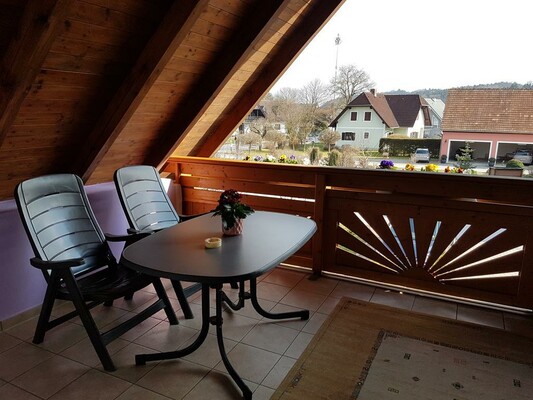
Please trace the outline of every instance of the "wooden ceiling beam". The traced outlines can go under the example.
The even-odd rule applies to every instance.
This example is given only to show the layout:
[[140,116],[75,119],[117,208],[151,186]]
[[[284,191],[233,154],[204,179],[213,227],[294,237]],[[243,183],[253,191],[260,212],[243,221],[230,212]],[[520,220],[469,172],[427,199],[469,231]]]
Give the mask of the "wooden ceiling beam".
[[175,0],[156,31],[152,36],[128,75],[124,80],[86,140],[90,147],[82,154],[82,158],[76,158],[75,170],[83,180],[87,181],[135,112],[148,92],[180,45],[184,41],[193,25],[210,2],[206,0],[195,1],[191,0]]
[[0,147],[17,115],[21,105],[29,91],[54,41],[61,31],[68,12],[74,0],[29,0],[24,9],[18,29],[9,44],[5,54],[0,61]]
[[186,103],[178,106],[179,110],[175,119],[169,122],[161,134],[157,143],[150,151],[148,156],[145,160],[146,164],[162,167],[168,158],[192,129],[201,117],[232,77],[254,52],[254,48],[267,32],[268,28],[275,22],[280,14],[289,4],[291,0],[261,2],[260,10],[253,5],[243,19],[242,24],[224,48],[219,51],[219,56],[206,68],[206,72],[191,91]]
[[225,117],[211,128],[204,136],[204,140],[198,143],[189,155],[201,157],[209,157],[217,151],[234,129],[273,85],[277,79],[283,74],[293,61],[326,23],[345,0],[334,0],[328,1],[314,0],[315,5],[307,13],[301,22],[286,34],[287,37],[277,53],[272,55],[271,63],[258,76],[254,83],[246,87],[233,102],[234,106],[230,113],[225,113]]

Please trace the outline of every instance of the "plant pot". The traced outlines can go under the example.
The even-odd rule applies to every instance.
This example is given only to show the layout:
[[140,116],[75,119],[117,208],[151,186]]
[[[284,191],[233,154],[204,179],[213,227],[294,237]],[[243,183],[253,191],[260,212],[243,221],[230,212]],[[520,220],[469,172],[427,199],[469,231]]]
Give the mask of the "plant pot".
[[243,220],[241,219],[237,219],[233,227],[228,229],[224,229],[224,224],[222,224],[222,230],[224,235],[229,236],[234,236],[241,235],[243,232]]

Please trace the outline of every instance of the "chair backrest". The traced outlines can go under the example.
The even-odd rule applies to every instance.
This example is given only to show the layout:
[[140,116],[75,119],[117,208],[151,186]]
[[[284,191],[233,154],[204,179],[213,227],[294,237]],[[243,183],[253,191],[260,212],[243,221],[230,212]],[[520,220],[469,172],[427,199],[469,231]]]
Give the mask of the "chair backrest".
[[109,263],[110,252],[106,242],[105,237],[98,224],[88,201],[82,181],[78,176],[71,174],[56,174],[30,179],[19,184],[15,191],[15,197],[20,215],[34,251],[36,257],[46,261],[58,261],[75,258],[84,258],[86,263],[82,266],[73,268],[73,273],[77,274],[101,267]]
[[121,168],[114,172],[114,179],[118,195],[128,221],[130,228],[140,231],[156,231],[176,224],[181,220],[178,214],[175,210],[168,196],[161,180],[159,174],[155,168],[151,166],[140,165],[138,166],[130,166]]

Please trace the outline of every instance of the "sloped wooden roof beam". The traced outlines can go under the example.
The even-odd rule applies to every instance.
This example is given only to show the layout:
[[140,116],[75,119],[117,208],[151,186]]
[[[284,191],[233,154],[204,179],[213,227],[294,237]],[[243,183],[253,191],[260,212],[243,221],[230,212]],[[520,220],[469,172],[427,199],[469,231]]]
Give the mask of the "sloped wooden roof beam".
[[228,42],[224,49],[220,51],[220,55],[206,70],[205,76],[201,78],[195,88],[191,90],[191,94],[187,99],[186,104],[182,104],[176,118],[168,123],[161,135],[161,140],[150,151],[145,163],[161,167],[167,159],[191,130],[232,77],[255,51],[254,47],[277,19],[281,12],[290,4],[289,0],[275,1],[261,2],[261,10],[252,7],[233,37]]
[[31,86],[40,70],[46,56],[55,39],[61,30],[68,11],[74,0],[29,0],[24,9],[19,28],[11,41],[5,54],[0,61],[0,147],[17,115],[23,101],[30,90]]
[[185,39],[191,28],[208,4],[208,0],[195,1],[191,0],[175,1],[156,31],[151,38],[128,75],[123,82],[108,105],[105,112],[98,121],[86,141],[91,146],[76,163],[75,171],[81,176],[84,181],[88,180],[100,162],[128,122],[156,80],[179,46]]
[[305,21],[301,23],[290,32],[285,43],[276,54],[273,54],[269,67],[262,72],[250,88],[242,93],[241,97],[234,99],[234,107],[231,113],[226,113],[224,118],[207,133],[203,142],[199,142],[189,155],[203,157],[210,157],[226,139],[228,135],[239,123],[254,105],[260,100],[273,84],[285,71],[290,65],[291,61],[295,59],[305,47],[308,42],[316,35],[321,28],[344,2],[346,0],[338,0],[324,1],[318,0],[305,17]]

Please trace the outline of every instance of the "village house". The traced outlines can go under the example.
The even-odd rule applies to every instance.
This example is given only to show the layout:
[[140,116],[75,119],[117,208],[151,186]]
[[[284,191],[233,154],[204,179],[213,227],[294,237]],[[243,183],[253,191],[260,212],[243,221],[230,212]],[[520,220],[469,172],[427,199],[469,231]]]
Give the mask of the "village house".
[[517,150],[533,150],[533,90],[517,89],[449,89],[442,129],[441,154],[446,156],[448,160],[455,160],[455,156],[466,143],[473,149],[472,158],[476,160],[485,161],[492,157],[497,161],[504,161],[512,157]]
[[370,91],[362,93],[349,103],[335,119],[329,125],[341,134],[341,139],[335,143],[337,147],[349,145],[367,149],[378,149],[380,139],[392,134],[399,134],[414,138],[424,138],[425,126],[432,126],[428,103],[420,95],[388,95],[376,93],[374,89]]

